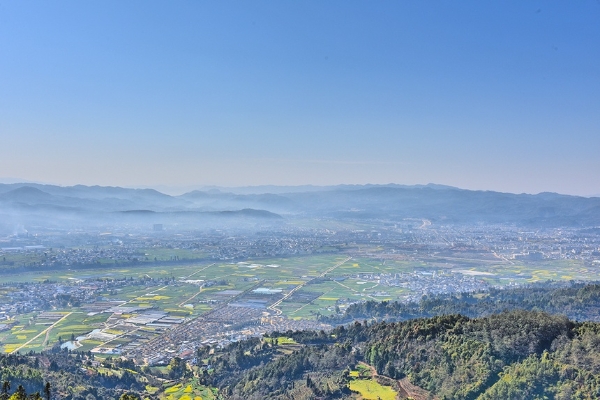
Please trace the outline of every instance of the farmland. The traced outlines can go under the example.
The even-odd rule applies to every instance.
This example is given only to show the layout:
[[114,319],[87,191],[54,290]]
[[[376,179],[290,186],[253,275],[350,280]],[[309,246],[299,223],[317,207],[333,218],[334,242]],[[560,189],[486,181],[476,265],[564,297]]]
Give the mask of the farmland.
[[[81,270],[73,269],[5,274],[0,277],[0,298],[5,303],[4,319],[0,324],[0,341],[3,352],[44,350],[61,343],[69,348],[84,351],[92,350],[101,354],[120,354],[134,342],[151,340],[169,329],[231,302],[235,305],[258,307],[265,313],[279,314],[292,320],[316,320],[318,316],[339,313],[354,302],[368,300],[412,300],[437,291],[471,291],[484,290],[491,285],[502,286],[549,280],[600,279],[598,272],[578,260],[552,260],[533,262],[477,262],[472,259],[459,263],[446,264],[423,257],[413,260],[382,258],[372,254],[328,254],[280,258],[250,259],[238,262],[192,263],[181,265],[142,265],[126,267],[107,265]],[[27,309],[28,297],[41,298],[46,294],[52,306],[48,309]],[[70,300],[61,304],[54,301],[58,293],[65,293]],[[15,308],[15,299],[19,300],[21,308]]]

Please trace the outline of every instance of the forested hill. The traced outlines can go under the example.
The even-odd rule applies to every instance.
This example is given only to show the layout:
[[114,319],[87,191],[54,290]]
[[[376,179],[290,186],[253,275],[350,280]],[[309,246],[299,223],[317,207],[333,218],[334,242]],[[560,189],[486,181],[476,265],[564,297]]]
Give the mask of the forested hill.
[[91,354],[61,351],[38,354],[0,356],[1,379],[12,384],[12,399],[19,399],[17,385],[29,393],[43,390],[45,382],[51,382],[52,399],[88,400],[99,399],[170,399],[170,393],[179,388],[203,387],[215,399],[256,400],[261,399],[360,399],[359,391],[374,387],[387,398],[491,400],[496,399],[570,399],[579,400],[600,398],[600,323],[592,322],[576,323],[565,317],[530,311],[511,311],[479,318],[451,315],[415,319],[402,322],[354,323],[336,328],[329,332],[306,331],[278,333],[234,343],[223,349],[204,347],[196,351],[197,365],[189,365],[175,357],[167,367],[157,368],[142,367],[125,360],[95,360]]
[[130,392],[141,393],[148,384],[148,379],[135,371],[136,366],[131,361],[106,359],[101,363],[95,360],[91,352],[82,353],[76,352],[71,353],[56,346],[50,351],[41,353],[15,354],[0,354],[0,399],[18,400],[35,399],[66,400],[121,400],[140,399],[137,395],[129,396]]
[[207,348],[198,352],[214,369],[203,378],[207,384],[218,387],[227,399],[347,399],[359,397],[350,389],[358,387],[356,383],[365,379],[361,370],[369,366],[374,370],[367,378],[396,390],[398,398],[406,398],[411,391],[417,399],[600,399],[600,324],[587,322],[579,324],[562,317],[539,312],[513,311],[476,319],[455,315],[413,320],[396,323],[355,323],[337,328],[330,332],[286,332],[285,341],[295,341],[294,347],[278,351],[280,340],[276,338],[239,342],[220,352],[210,355]]
[[441,315],[459,314],[471,317],[479,317],[516,309],[542,311],[552,314],[564,315],[575,321],[595,321],[600,322],[600,284],[594,283],[573,283],[545,282],[522,287],[506,289],[492,289],[486,292],[439,295],[430,297],[425,297],[418,303],[383,302],[371,301],[350,305],[343,316],[324,317],[323,320],[332,323],[346,323],[356,320],[371,319],[391,321],[400,321],[417,318],[430,317]]
[[600,322],[591,322],[599,319],[600,285],[576,283],[566,284],[546,283],[517,288],[479,293],[430,297],[413,304],[368,302],[351,306],[340,320],[354,320],[329,332],[319,331],[283,332],[236,342],[223,349],[207,347],[197,349],[194,364],[175,357],[168,366],[159,368],[136,365],[131,361],[118,359],[96,360],[91,353],[68,352],[57,346],[43,354],[0,355],[0,379],[11,383],[13,392],[17,394],[19,384],[28,393],[42,392],[45,382],[52,382],[52,399],[83,400],[132,398],[157,400],[175,398],[169,394],[179,389],[196,388],[208,399],[305,399],[360,399],[359,391],[375,387],[382,399],[411,397],[416,400],[439,399],[489,400],[494,399],[600,399]]

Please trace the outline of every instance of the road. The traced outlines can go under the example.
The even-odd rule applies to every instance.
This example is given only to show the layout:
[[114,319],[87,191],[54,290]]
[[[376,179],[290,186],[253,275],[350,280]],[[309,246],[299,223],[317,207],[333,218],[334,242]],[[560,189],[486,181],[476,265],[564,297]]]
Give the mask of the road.
[[17,352],[21,349],[25,347],[38,338],[43,335],[46,334],[54,327],[65,319],[72,314],[74,312],[70,312],[67,314],[34,337],[19,347],[15,349],[10,353],[12,354]]
[[300,284],[294,288],[283,297],[279,300],[268,307],[267,308],[272,311],[276,313],[276,315],[281,315],[282,311],[277,308],[282,302],[288,298],[295,292],[310,282],[318,278],[322,278],[323,277],[348,261],[352,259],[352,257],[348,257],[348,258],[336,264],[318,276],[311,279]]
[[[203,286],[204,285],[201,285],[198,292],[189,298],[185,300],[178,305],[178,307],[182,307],[184,305],[188,303],[202,292]],[[212,266],[216,264],[214,263],[211,264],[187,276],[185,279],[188,279],[194,275],[202,271],[203,271]]]

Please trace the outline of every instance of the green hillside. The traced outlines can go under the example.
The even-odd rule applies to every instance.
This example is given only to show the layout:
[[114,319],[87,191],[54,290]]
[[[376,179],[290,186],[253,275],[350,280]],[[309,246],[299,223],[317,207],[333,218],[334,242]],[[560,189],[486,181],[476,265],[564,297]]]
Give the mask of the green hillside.
[[[373,392],[389,393],[394,390],[396,398],[410,395],[417,398],[460,399],[590,399],[600,397],[600,324],[587,322],[579,324],[562,317],[539,312],[513,311],[476,319],[455,315],[413,320],[397,323],[355,323],[347,327],[340,327],[331,332],[288,332],[284,335],[295,340],[294,347],[278,346],[276,341],[255,340],[237,343],[224,351],[211,355],[201,352],[212,368],[205,378],[205,383],[219,388],[225,397],[235,399],[359,398],[358,390],[365,399]],[[365,368],[372,370],[364,374]]]
[[[51,398],[70,400],[119,399],[125,395],[135,398],[156,400],[245,399],[428,399],[600,399],[600,322],[590,322],[597,318],[600,286],[593,284],[554,285],[548,284],[479,294],[439,296],[414,304],[368,302],[351,307],[344,318],[356,318],[353,322],[341,325],[331,331],[286,331],[236,342],[224,348],[201,347],[188,361],[175,358],[168,365],[151,367],[134,364],[131,360],[94,357],[91,352],[69,352],[58,347],[43,353],[0,355],[0,381],[10,383],[11,389],[0,395],[15,396],[19,389],[29,394],[43,393],[45,382],[51,382]],[[570,317],[558,315],[562,311]]]

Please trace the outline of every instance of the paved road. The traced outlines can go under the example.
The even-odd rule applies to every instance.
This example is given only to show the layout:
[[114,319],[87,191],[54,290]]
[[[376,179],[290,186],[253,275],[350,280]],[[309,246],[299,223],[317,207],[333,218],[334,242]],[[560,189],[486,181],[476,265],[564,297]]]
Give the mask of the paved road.
[[293,293],[302,288],[302,287],[315,279],[324,277],[327,274],[331,272],[351,259],[353,258],[348,256],[348,258],[340,262],[328,269],[317,277],[315,277],[298,285],[279,300],[266,308],[274,312],[278,315],[282,314],[281,310],[277,308],[283,301],[290,297]]
[[16,352],[25,347],[38,338],[43,335],[50,331],[50,330],[69,316],[74,312],[70,312],[64,316],[53,324],[51,325],[43,331],[19,347],[13,350],[11,353],[12,354]]

